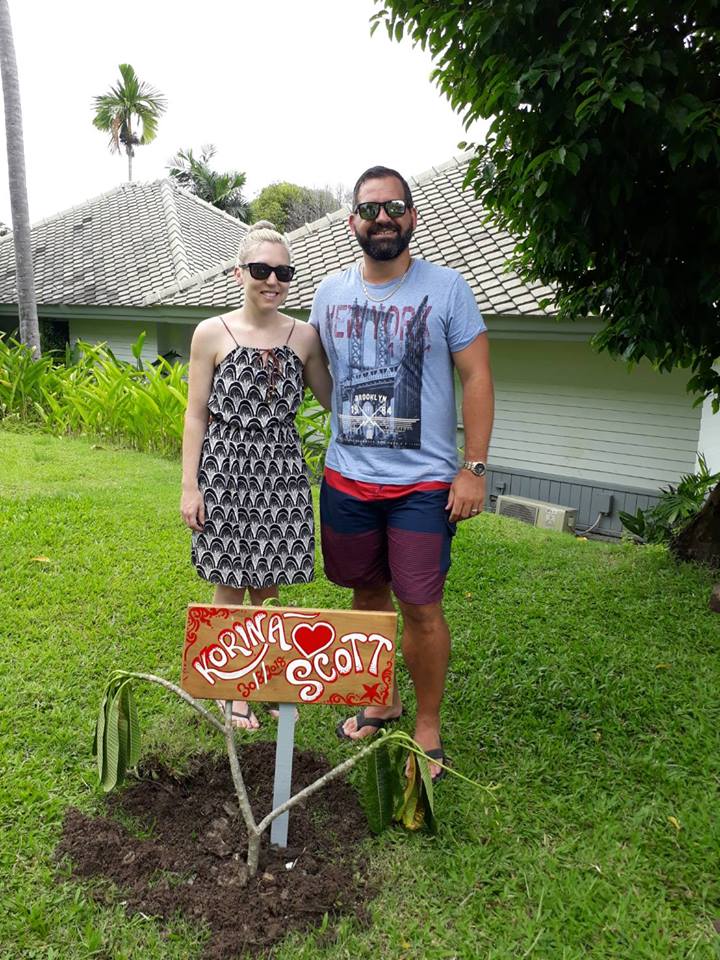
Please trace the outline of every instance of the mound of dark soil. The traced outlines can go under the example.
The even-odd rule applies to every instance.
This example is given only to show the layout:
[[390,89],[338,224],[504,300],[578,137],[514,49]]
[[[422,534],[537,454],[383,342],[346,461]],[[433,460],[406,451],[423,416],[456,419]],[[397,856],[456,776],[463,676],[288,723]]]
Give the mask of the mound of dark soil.
[[[260,954],[290,931],[317,925],[325,915],[352,914],[364,921],[371,888],[365,878],[366,865],[358,847],[368,833],[365,817],[349,784],[336,780],[290,813],[288,848],[272,848],[265,834],[258,873],[245,885],[246,836],[226,758],[200,755],[193,760],[188,774],[179,777],[158,761],[146,761],[141,768],[141,779],[108,799],[108,818],[89,818],[73,807],[67,810],[58,857],[69,857],[74,877],[101,877],[114,881],[127,910],[169,919],[175,913],[205,921],[211,933],[205,954],[206,960],[229,960],[238,956]],[[240,747],[240,763],[257,820],[271,808],[275,743],[257,742]],[[293,793],[312,782],[329,769],[325,761],[311,752],[295,751],[293,773]],[[119,820],[137,824],[137,831],[130,831]]]

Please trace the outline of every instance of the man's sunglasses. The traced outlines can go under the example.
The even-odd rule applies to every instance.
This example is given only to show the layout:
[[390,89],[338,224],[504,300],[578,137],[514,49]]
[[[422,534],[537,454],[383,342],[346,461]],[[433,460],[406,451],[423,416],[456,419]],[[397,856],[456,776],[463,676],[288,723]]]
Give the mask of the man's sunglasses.
[[375,220],[378,216],[382,207],[390,218],[397,218],[401,217],[406,213],[408,206],[405,200],[389,200],[384,202],[364,202],[360,203],[356,206],[355,211],[359,215],[361,219],[369,221]]
[[251,262],[239,265],[242,269],[248,269],[252,278],[256,280],[266,280],[273,271],[278,281],[285,283],[291,281],[295,272],[295,266],[287,265],[272,266],[263,262]]

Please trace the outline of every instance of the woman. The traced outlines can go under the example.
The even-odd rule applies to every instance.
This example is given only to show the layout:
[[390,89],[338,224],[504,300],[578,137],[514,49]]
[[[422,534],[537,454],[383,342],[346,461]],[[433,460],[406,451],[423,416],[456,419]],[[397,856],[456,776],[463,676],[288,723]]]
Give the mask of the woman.
[[[193,336],[189,371],[189,392],[183,439],[183,471],[181,511],[184,522],[193,530],[192,558],[199,575],[215,584],[213,602],[219,605],[240,605],[249,589],[250,603],[258,606],[278,594],[278,584],[310,582],[314,573],[314,549],[312,496],[294,419],[307,384],[324,407],[329,408],[331,383],[318,334],[312,326],[280,313],[294,272],[286,239],[264,220],[252,225],[239,247],[234,276],[244,289],[243,307],[200,322]],[[233,724],[250,730],[260,726],[246,701],[233,701]]]

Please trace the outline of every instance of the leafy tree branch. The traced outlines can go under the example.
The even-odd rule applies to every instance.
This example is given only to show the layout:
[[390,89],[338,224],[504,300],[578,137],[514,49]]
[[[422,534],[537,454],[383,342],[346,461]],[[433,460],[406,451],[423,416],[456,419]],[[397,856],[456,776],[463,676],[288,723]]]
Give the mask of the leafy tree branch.
[[527,280],[544,282],[556,289],[555,304],[563,319],[597,316],[604,322],[594,346],[635,363],[645,357],[659,370],[690,368],[689,390],[720,403],[720,375],[712,366],[720,354],[720,22],[720,0],[580,0],[565,4],[550,0],[465,0],[438,0],[432,4],[401,0],[379,0],[382,9],[373,19],[398,40],[406,33],[435,57],[434,79],[467,124],[481,118],[492,119],[487,143],[476,145],[467,180],[497,222],[519,238],[515,264]]

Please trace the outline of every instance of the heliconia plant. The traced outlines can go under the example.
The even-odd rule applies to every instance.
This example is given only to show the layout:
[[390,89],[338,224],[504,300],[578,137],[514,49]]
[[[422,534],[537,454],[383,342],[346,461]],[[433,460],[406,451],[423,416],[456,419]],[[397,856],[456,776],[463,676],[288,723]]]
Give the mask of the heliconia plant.
[[[369,824],[374,833],[379,833],[395,822],[412,831],[426,828],[432,835],[438,831],[434,811],[433,781],[430,773],[428,759],[424,754],[415,752],[412,748],[397,751],[394,744],[386,743],[367,759],[368,772],[364,784],[365,803]],[[368,797],[368,791],[378,797],[381,816],[376,819]],[[382,777],[378,778],[377,773],[384,767]]]
[[405,733],[396,731],[392,736],[388,735],[379,743],[378,749],[367,755],[365,775],[362,787],[363,804],[371,830],[377,835],[395,823],[411,831],[424,829],[434,835],[437,831],[437,822],[435,817],[433,780],[430,771],[430,762],[452,775],[492,795],[494,788],[481,785],[436,759],[430,760],[415,741]]
[[[34,423],[53,435],[81,434],[100,438],[132,449],[176,457],[180,455],[187,398],[188,365],[159,357],[152,364],[141,358],[145,337],[144,332],[131,347],[134,363],[119,360],[105,344],[95,345],[79,341],[60,358],[45,354],[35,362],[28,347],[0,334],[0,418]],[[329,437],[329,415],[308,392],[295,418],[304,456],[313,477],[320,478]]]

